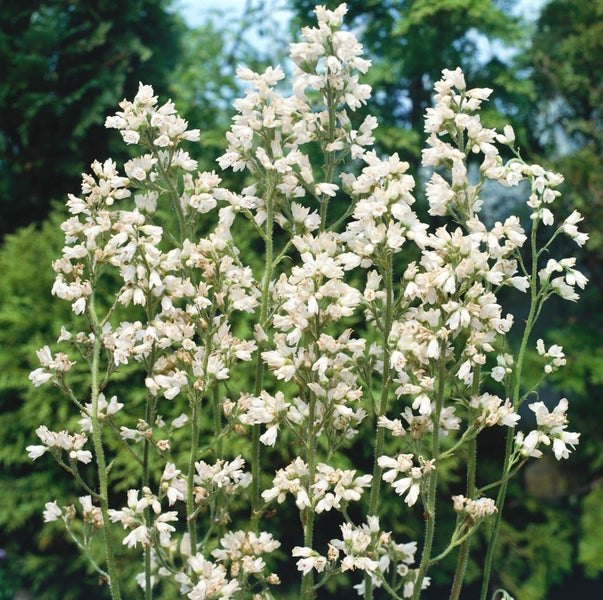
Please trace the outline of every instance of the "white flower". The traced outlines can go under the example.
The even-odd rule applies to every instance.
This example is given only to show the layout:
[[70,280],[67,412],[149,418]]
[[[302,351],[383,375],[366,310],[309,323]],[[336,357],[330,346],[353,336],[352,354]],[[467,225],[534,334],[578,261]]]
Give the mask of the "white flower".
[[573,239],[579,246],[583,246],[589,238],[588,234],[579,232],[576,226],[577,223],[584,219],[578,211],[573,211],[569,217],[565,220],[560,229],[567,235]]
[[178,429],[183,427],[187,423],[189,419],[187,414],[186,413],[182,413],[181,415],[173,420],[171,425],[174,429]]
[[511,125],[505,125],[503,130],[504,134],[497,134],[496,138],[498,142],[509,145],[512,145],[515,140],[515,133]]
[[150,545],[151,541],[150,533],[148,529],[145,525],[140,525],[131,531],[124,539],[122,543],[131,548],[136,547],[139,542],[143,547]]
[[29,377],[28,377],[35,387],[38,387],[49,381],[53,378],[53,374],[47,372],[42,368],[37,368],[29,374]]
[[56,501],[51,502],[47,502],[45,505],[45,509],[43,515],[44,522],[50,522],[55,521],[63,517],[62,510],[58,506]]
[[327,563],[327,559],[319,554],[311,548],[297,546],[292,549],[291,554],[294,557],[302,557],[297,562],[297,567],[304,575],[308,573],[314,568],[318,573],[324,571]]
[[69,455],[70,459],[79,461],[85,464],[89,464],[92,459],[92,454],[90,451],[82,450],[72,450]]
[[315,193],[318,195],[322,195],[323,194],[331,197],[335,197],[336,192],[339,188],[336,184],[324,183],[320,183],[316,185]]
[[46,446],[40,445],[30,445],[26,447],[29,458],[34,460],[38,458],[50,449]]
[[566,414],[569,402],[563,397],[551,413],[543,402],[532,403],[528,406],[536,414],[537,429],[530,432],[526,437],[521,431],[516,435],[515,442],[521,453],[525,456],[541,457],[542,453],[538,448],[539,444],[553,445],[553,451],[557,460],[565,459],[569,457],[570,450],[569,445],[573,450],[579,442],[580,433],[566,431],[568,422]]
[[168,498],[168,503],[171,507],[175,502],[179,500],[183,501],[186,496],[186,489],[187,487],[185,478],[181,475],[181,471],[175,467],[174,463],[168,463],[164,469],[161,479],[161,488]]
[[426,188],[426,193],[430,205],[429,214],[433,216],[442,216],[446,215],[448,206],[452,201],[454,197],[454,193],[449,184],[438,173],[434,173],[428,182]]
[[[422,468],[413,466],[413,455],[409,454],[400,454],[396,459],[386,456],[382,456],[378,458],[378,465],[383,469],[390,469],[383,473],[382,479],[391,484],[397,494],[401,496],[406,493],[405,503],[412,507],[415,504],[419,496],[421,488]],[[410,475],[396,480],[399,474],[406,474]]]

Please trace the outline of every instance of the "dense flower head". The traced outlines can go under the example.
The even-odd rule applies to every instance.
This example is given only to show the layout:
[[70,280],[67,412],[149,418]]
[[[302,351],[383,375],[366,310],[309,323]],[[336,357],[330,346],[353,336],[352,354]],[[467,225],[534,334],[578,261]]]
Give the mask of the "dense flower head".
[[467,498],[461,495],[452,496],[454,510],[459,514],[464,515],[469,522],[469,524],[475,524],[498,511],[494,500],[484,497],[473,499]]
[[37,387],[47,382],[52,380],[56,377],[64,377],[71,369],[75,363],[64,353],[60,352],[53,356],[49,346],[45,346],[36,353],[42,367],[35,369],[29,376],[30,381]]
[[521,418],[514,410],[508,398],[504,400],[492,394],[486,393],[471,399],[471,407],[481,412],[477,418],[477,424],[489,427],[495,425],[504,425],[508,427],[514,427]]
[[272,553],[280,547],[280,542],[274,539],[272,534],[264,532],[257,534],[253,532],[237,531],[227,533],[220,541],[220,547],[212,551],[212,556],[220,563],[229,565],[231,576],[236,577],[254,575],[263,572],[267,566],[261,555]]
[[370,86],[359,83],[358,75],[353,72],[366,73],[371,63],[362,57],[362,46],[352,33],[340,29],[347,7],[344,3],[333,11],[318,5],[315,10],[318,21],[318,28],[306,27],[302,31],[303,42],[291,44],[290,57],[299,70],[294,89],[300,95],[305,87],[316,90],[326,95],[327,91],[337,93],[338,101],[354,110],[367,101],[370,94]]
[[[381,468],[385,470],[382,476],[383,480],[391,484],[394,490],[398,495],[402,496],[406,494],[404,501],[409,506],[413,506],[419,498],[424,477],[430,473],[435,468],[433,460],[426,461],[421,458],[419,467],[414,464],[414,456],[411,454],[401,454],[396,457],[382,456],[378,458],[378,463]],[[399,474],[405,476],[398,478]]]
[[[114,415],[123,408],[124,404],[117,401],[117,397],[114,395],[108,401],[103,393],[99,394],[96,410],[98,419],[105,420]],[[92,432],[92,416],[94,408],[91,402],[84,405],[85,410],[82,413],[82,418],[78,421],[83,432]]]
[[216,564],[205,558],[201,553],[197,553],[188,557],[187,561],[190,568],[190,575],[181,571],[175,577],[175,581],[179,584],[181,593],[191,600],[232,600],[240,589],[240,585],[236,578],[228,579],[226,568],[220,564]]
[[295,495],[295,503],[299,509],[307,508],[310,504],[310,500],[307,489],[308,466],[302,459],[298,457],[286,467],[277,471],[273,481],[273,487],[262,492],[262,497],[267,503],[276,499],[278,503],[283,503],[288,493]]
[[36,429],[36,433],[43,445],[30,445],[26,449],[30,458],[36,459],[48,451],[58,456],[64,452],[68,453],[69,460],[74,461],[78,461],[87,464],[91,462],[93,457],[92,452],[83,448],[88,439],[86,433],[78,433],[72,434],[65,430],[57,432],[51,431],[46,426],[42,425]]
[[342,237],[350,251],[360,258],[360,265],[367,268],[384,253],[391,252],[398,253],[408,238],[421,247],[424,243],[427,226],[421,222],[411,207],[415,201],[412,192],[415,183],[413,177],[407,173],[409,164],[399,160],[398,154],[394,154],[387,160],[382,160],[373,152],[366,152],[362,159],[368,164],[357,178],[352,175],[346,176],[346,184],[357,199],[352,217]]
[[209,464],[204,461],[199,461],[195,463],[195,469],[194,484],[195,502],[199,503],[206,502],[209,496],[220,490],[227,494],[234,494],[238,489],[248,487],[252,481],[249,473],[243,470],[245,463],[244,459],[240,455],[231,461],[227,461],[220,459],[213,465]]
[[341,510],[343,505],[359,501],[364,491],[370,484],[372,479],[371,475],[356,476],[356,470],[344,470],[335,468],[323,463],[317,465],[313,482],[308,481],[309,472],[306,464],[298,458],[284,469],[280,469],[273,480],[273,487],[264,491],[262,495],[266,502],[276,499],[278,503],[284,502],[286,495],[290,494],[294,495],[298,509],[310,506],[318,513],[327,512],[333,509]]
[[526,435],[521,431],[516,434],[515,439],[516,445],[523,456],[536,457],[542,456],[542,451],[538,448],[543,444],[547,446],[551,445],[556,459],[559,460],[568,458],[571,450],[579,443],[580,433],[567,431],[568,419],[566,414],[569,404],[567,399],[563,397],[551,412],[543,402],[529,403],[529,408],[535,413],[537,429],[530,432]]
[[[170,523],[178,521],[178,513],[174,511],[163,512],[159,500],[147,486],[141,490],[129,489],[127,495],[127,506],[119,510],[109,509],[108,513],[111,522],[119,522],[124,529],[130,530],[123,540],[122,544],[132,548],[139,544],[143,547],[150,547],[158,541],[161,546],[169,546],[172,533],[176,531],[176,527]],[[155,516],[151,524],[148,520],[146,513],[147,508],[151,509]]]
[[124,141],[128,144],[138,144],[143,136],[150,135],[153,144],[158,147],[175,146],[180,140],[199,141],[199,130],[187,130],[188,123],[178,116],[173,102],[169,101],[157,108],[158,100],[151,86],[140,83],[138,91],[133,101],[124,100],[119,104],[122,111],[118,111],[115,115],[106,119],[105,127],[119,129]]
[[369,572],[373,572],[377,570],[380,562],[370,557],[370,551],[373,544],[373,536],[378,532],[378,521],[370,518],[369,522],[358,527],[348,523],[341,524],[342,539],[333,539],[330,543],[334,548],[342,553],[341,566],[341,571],[352,570],[359,570]]

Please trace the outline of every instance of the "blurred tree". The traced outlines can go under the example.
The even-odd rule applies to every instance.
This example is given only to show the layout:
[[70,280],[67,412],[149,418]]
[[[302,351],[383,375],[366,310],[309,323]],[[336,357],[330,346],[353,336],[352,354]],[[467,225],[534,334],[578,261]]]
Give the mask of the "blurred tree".
[[[550,312],[545,336],[550,341],[565,345],[572,350],[567,366],[555,378],[555,395],[566,395],[572,399],[571,419],[576,429],[582,433],[580,446],[565,470],[571,484],[566,498],[555,506],[555,514],[563,516],[568,528],[575,527],[571,575],[566,578],[566,584],[557,588],[561,598],[567,594],[594,597],[598,595],[602,581],[603,497],[600,486],[603,472],[603,416],[592,404],[603,392],[603,345],[600,333],[603,329],[601,310],[603,291],[603,86],[600,72],[603,56],[603,0],[551,0],[544,6],[535,26],[530,50],[525,57],[531,73],[536,99],[532,121],[540,153],[547,158],[549,166],[562,173],[566,179],[561,200],[569,212],[575,208],[583,214],[585,220],[578,226],[589,233],[590,238],[580,254],[581,268],[590,279],[589,287],[577,310],[565,309]],[[554,514],[549,511],[546,518],[551,538],[557,537]],[[553,587],[546,597],[557,597]],[[589,583],[585,578],[600,578]]]
[[601,66],[603,59],[603,0],[552,0],[544,8],[538,21],[531,52],[534,69],[534,79],[540,110],[539,131],[546,155],[554,159],[556,166],[568,179],[567,192],[569,204],[582,212],[585,218],[584,227],[591,235],[583,259],[589,270],[592,281],[603,294],[603,80],[601,76]]
[[166,94],[167,75],[172,71],[180,54],[180,38],[185,26],[180,18],[168,10],[171,0],[133,0],[129,2],[68,0],[3,0],[0,16],[0,156],[0,236],[30,222],[42,220],[48,212],[50,199],[63,197],[67,191],[78,191],[80,174],[94,158],[103,158],[111,154],[109,138],[102,124],[106,115],[124,96],[132,96],[140,80],[153,83],[158,93]]

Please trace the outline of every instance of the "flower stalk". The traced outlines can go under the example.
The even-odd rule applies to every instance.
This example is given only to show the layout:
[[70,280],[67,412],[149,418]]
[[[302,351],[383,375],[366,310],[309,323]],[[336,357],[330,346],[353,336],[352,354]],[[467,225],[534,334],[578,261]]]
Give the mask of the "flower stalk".
[[113,538],[108,510],[109,502],[108,472],[102,438],[101,424],[99,418],[99,381],[101,340],[101,329],[96,310],[94,293],[88,300],[88,315],[94,335],[92,345],[92,356],[90,368],[91,418],[93,444],[96,461],[98,480],[98,500],[100,504],[102,519],[102,527],[106,557],[106,571],[108,575],[108,583],[112,600],[120,600],[121,596],[118,576],[117,563],[115,558]]
[[[512,400],[514,407],[518,408],[520,403],[522,376],[523,367],[530,337],[542,298],[538,288],[538,263],[539,253],[537,247],[537,222],[535,222],[530,237],[531,259],[530,298],[529,310],[523,332],[517,359]],[[508,475],[512,468],[512,460],[514,444],[514,428],[510,428],[507,432],[505,443],[505,451],[501,476],[501,483],[498,491],[496,504],[498,509],[493,522],[484,563],[480,596],[480,600],[486,600],[488,592],[493,562],[502,520],[503,511],[508,487]]]
[[441,364],[437,372],[438,386],[434,412],[432,418],[433,427],[431,453],[433,464],[432,468],[427,475],[427,489],[426,498],[423,505],[424,510],[425,528],[424,544],[418,571],[414,585],[412,600],[419,600],[426,574],[431,562],[431,557],[436,525],[436,510],[437,488],[440,448],[440,441],[439,437],[441,412],[443,407],[446,381],[444,364]]

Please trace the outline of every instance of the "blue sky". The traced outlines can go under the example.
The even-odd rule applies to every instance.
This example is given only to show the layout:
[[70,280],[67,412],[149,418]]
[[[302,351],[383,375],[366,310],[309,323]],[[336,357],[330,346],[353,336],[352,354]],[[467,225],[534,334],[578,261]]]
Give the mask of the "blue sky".
[[199,25],[205,20],[205,16],[208,10],[217,9],[223,10],[228,14],[240,16],[245,6],[246,0],[177,0],[173,3],[178,10],[184,17],[187,23],[191,26]]
[[[239,17],[243,12],[248,0],[175,0],[174,5],[177,10],[181,12],[187,22],[191,26],[195,26],[204,22],[206,15],[209,10],[222,10],[226,15],[230,15],[234,18]],[[539,9],[543,6],[545,0],[519,0],[516,10],[528,18],[533,17],[538,14]]]
[[[248,0],[174,0],[174,7],[182,14],[189,26],[195,26],[199,25],[205,21],[206,16],[209,11],[218,10],[224,12],[224,14],[236,19],[240,17],[244,11]],[[286,11],[281,11],[285,20]]]

